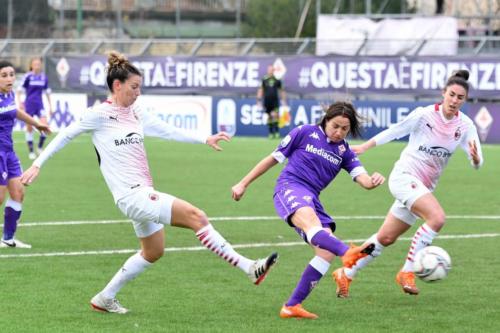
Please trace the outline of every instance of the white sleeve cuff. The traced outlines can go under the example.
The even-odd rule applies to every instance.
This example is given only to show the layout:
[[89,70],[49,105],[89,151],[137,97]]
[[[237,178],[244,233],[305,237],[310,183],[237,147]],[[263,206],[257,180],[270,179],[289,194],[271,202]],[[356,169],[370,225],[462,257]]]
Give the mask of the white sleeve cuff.
[[284,154],[278,151],[275,151],[271,153],[271,156],[276,159],[279,163],[283,163],[286,159],[287,158],[283,155]]
[[362,174],[366,174],[368,173],[364,167],[363,166],[359,166],[357,167],[356,167],[352,170],[351,170],[350,174],[353,180],[355,180],[356,177]]

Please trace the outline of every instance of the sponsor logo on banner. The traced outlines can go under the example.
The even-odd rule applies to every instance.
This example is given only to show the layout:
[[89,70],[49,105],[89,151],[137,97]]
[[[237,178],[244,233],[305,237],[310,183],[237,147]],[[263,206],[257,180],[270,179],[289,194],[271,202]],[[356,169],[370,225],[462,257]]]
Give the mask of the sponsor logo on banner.
[[474,121],[477,127],[480,140],[482,142],[486,141],[486,139],[489,133],[491,126],[493,122],[493,118],[488,110],[485,106],[482,106],[474,118]]
[[227,132],[230,136],[234,136],[236,132],[236,104],[234,100],[230,99],[220,99],[217,104],[217,131],[222,131]]
[[212,98],[209,96],[171,96],[141,95],[138,102],[144,111],[151,112],[163,121],[173,126],[187,131],[198,136],[207,136],[212,134]]
[[[57,132],[65,128],[75,121],[75,119],[80,119],[81,113],[87,109],[87,94],[57,93],[51,93],[51,100],[53,108],[53,113],[48,119],[50,128],[53,132]],[[20,121],[16,121],[16,124],[13,130],[23,130],[25,126],[24,122]],[[46,99],[44,97],[44,108],[49,111],[49,107]]]
[[57,63],[56,68],[56,72],[58,76],[62,88],[66,88],[66,82],[70,71],[70,67],[68,61],[63,56]]

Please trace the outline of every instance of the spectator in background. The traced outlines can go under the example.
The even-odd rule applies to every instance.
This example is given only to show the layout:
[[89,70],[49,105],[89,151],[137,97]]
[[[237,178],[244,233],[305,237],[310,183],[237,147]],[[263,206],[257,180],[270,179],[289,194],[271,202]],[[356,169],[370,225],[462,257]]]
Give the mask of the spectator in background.
[[[18,105],[21,105],[21,95],[25,93],[24,105],[27,113],[32,117],[36,117],[43,124],[47,125],[48,121],[47,116],[52,116],[52,107],[50,95],[50,90],[47,77],[42,71],[42,62],[41,58],[32,58],[30,64],[29,71],[25,76],[17,94],[18,101]],[[31,125],[27,123],[26,126],[26,141],[28,146],[30,159],[34,160],[37,156],[34,150],[33,139],[33,129]],[[44,133],[40,133],[40,136],[37,148],[38,155],[43,151],[43,147],[46,137]],[[49,110],[45,110],[43,102],[43,93],[46,97],[48,102]]]
[[24,188],[20,180],[22,172],[21,164],[14,150],[12,136],[15,118],[21,120],[28,124],[37,128],[42,133],[50,134],[49,126],[40,123],[34,119],[16,105],[13,87],[15,80],[15,71],[13,65],[9,62],[0,60],[0,205],[2,204],[8,191],[10,197],[5,204],[4,217],[3,235],[0,241],[0,247],[25,248],[31,248],[31,245],[22,242],[14,237],[22,211],[22,204],[24,197]]
[[277,79],[274,75],[274,66],[269,64],[267,74],[262,80],[262,82],[257,92],[257,105],[262,108],[268,116],[269,138],[279,138],[279,118],[280,96],[281,94],[281,101],[283,105],[286,105],[286,94],[281,80]]

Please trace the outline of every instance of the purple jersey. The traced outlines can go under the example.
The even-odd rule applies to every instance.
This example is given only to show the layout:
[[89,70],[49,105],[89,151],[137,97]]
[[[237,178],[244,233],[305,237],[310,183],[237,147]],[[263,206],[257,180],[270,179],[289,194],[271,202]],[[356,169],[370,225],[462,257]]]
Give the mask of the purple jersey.
[[44,73],[36,74],[34,72],[30,72],[25,75],[24,80],[22,86],[25,90],[26,94],[25,104],[26,110],[29,114],[33,115],[39,113],[39,111],[43,109],[43,104],[42,93],[45,91],[49,91],[48,83],[48,79]]
[[288,163],[282,171],[277,180],[276,191],[280,190],[287,182],[297,182],[304,185],[318,195],[336,176],[343,169],[350,173],[353,179],[366,171],[354,152],[350,149],[348,144],[345,140],[335,143],[330,140],[319,125],[304,125],[294,129],[283,139],[278,147],[272,154],[275,159],[281,163],[288,158]]
[[15,101],[15,95],[13,91],[5,94],[0,93],[0,151],[9,152],[13,150],[12,132],[17,113],[17,107]]

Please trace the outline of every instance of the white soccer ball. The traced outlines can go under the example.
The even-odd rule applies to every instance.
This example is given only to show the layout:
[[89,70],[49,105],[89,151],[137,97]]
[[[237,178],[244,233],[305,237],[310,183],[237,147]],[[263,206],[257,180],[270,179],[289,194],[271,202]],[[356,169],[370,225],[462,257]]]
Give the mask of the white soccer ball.
[[448,253],[443,249],[437,246],[427,246],[421,250],[415,255],[414,262],[414,274],[424,281],[429,282],[441,280],[447,277],[448,273],[451,268],[451,259]]

